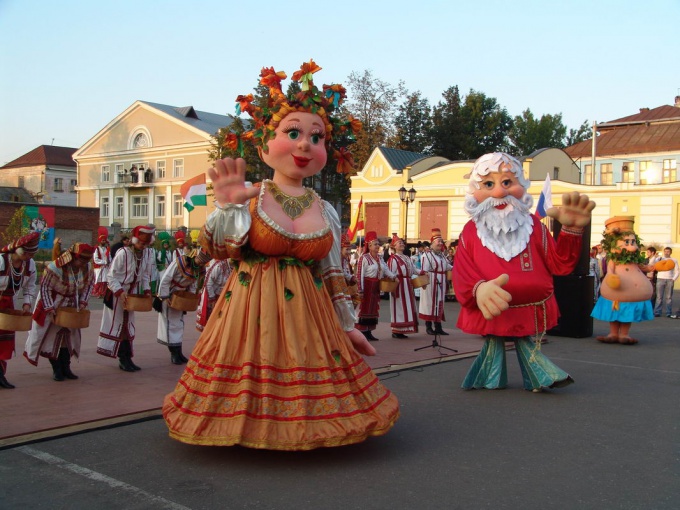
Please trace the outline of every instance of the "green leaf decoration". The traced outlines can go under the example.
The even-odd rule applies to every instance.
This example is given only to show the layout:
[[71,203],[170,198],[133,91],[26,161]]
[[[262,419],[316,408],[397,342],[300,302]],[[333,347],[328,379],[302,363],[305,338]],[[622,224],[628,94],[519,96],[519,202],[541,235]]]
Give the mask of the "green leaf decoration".
[[228,291],[226,292],[225,293],[225,299],[228,303],[231,299],[232,295],[232,291]]
[[284,296],[287,301],[290,301],[294,296],[294,294],[290,289],[286,288],[284,290]]
[[318,290],[321,290],[323,285],[323,282],[321,278],[315,277],[314,279],[314,283]]
[[248,286],[252,278],[252,276],[248,273],[242,271],[238,273],[238,280],[240,284],[244,286]]
[[339,351],[337,350],[335,350],[331,353],[336,363],[340,363],[341,361],[341,356]]

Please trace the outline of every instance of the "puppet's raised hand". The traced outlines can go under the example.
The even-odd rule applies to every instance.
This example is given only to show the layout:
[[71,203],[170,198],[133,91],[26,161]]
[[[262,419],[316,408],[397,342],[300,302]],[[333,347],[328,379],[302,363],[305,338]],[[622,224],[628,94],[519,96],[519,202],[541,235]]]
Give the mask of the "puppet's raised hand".
[[246,162],[241,158],[236,159],[230,158],[225,158],[216,162],[213,168],[208,169],[208,177],[212,180],[215,200],[221,205],[232,204],[242,204],[251,198],[255,197],[258,193],[258,188],[246,187],[245,180]]
[[501,288],[510,280],[508,274],[502,274],[495,279],[481,283],[477,288],[475,295],[477,305],[486,320],[490,320],[499,315],[504,311],[508,309],[511,298],[511,294]]
[[586,194],[582,195],[575,191],[563,194],[561,208],[553,207],[546,211],[547,215],[559,221],[562,226],[582,228],[589,224],[591,220],[592,212],[596,205]]

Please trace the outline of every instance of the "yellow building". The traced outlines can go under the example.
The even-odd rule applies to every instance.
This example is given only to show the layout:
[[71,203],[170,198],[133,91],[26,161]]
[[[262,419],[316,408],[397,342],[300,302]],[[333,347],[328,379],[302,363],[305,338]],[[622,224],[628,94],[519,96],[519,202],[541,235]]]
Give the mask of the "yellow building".
[[[415,153],[381,147],[374,150],[363,169],[351,178],[351,218],[355,217],[358,204],[363,199],[366,231],[375,230],[379,236],[390,236],[395,233],[407,238],[408,242],[429,240],[432,227],[439,227],[446,240],[456,240],[468,218],[463,206],[468,181],[465,177],[470,171],[475,161],[452,161],[439,157],[430,157]],[[680,226],[677,221],[680,211],[680,182],[648,184],[621,183],[595,186],[579,184],[582,177],[575,162],[562,149],[543,149],[521,159],[525,174],[532,182],[529,191],[537,203],[547,174],[551,178],[553,205],[560,206],[562,193],[576,191],[589,195],[597,204],[593,214],[591,237],[587,242],[591,245],[599,243],[606,218],[617,215],[635,215],[635,229],[646,245],[671,246],[680,256]],[[415,200],[407,205],[408,190],[415,189]],[[399,191],[404,186],[407,201],[401,201]]]
[[213,205],[198,207],[190,213],[184,208],[180,188],[186,180],[206,171],[211,165],[208,152],[211,148],[211,135],[231,123],[232,117],[197,111],[192,107],[181,108],[142,101],[136,101],[75,152],[73,159],[77,162],[78,185],[78,206],[100,208],[100,225],[108,226],[117,222],[125,231],[138,225],[153,224],[160,230],[175,230],[182,225],[192,230],[200,229]]

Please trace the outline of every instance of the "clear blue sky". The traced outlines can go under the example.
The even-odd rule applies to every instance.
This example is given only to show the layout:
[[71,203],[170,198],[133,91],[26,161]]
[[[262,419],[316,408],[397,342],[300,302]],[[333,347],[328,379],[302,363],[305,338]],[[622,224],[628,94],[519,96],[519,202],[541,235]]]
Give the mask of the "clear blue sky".
[[672,104],[680,89],[680,33],[676,30],[680,14],[680,0],[649,0],[642,2],[583,0],[548,2],[544,0],[411,1],[351,0],[320,2],[202,0],[182,1],[136,0],[0,0],[0,166],[43,144],[80,147],[137,99],[223,114],[232,113],[236,95],[253,91],[261,66],[272,66],[291,75],[302,62],[312,58],[325,69],[316,74],[317,83],[345,82],[350,72],[370,69],[376,77],[395,86],[400,79],[410,91],[420,90],[433,106],[447,87],[457,84],[465,95],[471,88],[496,98],[513,117],[529,107],[535,115],[562,113],[566,126],[576,129],[584,120],[603,122],[635,113],[641,108]]

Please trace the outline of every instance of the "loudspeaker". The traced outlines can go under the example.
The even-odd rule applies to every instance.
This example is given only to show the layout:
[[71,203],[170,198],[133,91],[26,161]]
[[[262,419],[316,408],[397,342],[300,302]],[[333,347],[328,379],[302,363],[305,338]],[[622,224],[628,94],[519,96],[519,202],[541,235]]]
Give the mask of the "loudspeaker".
[[594,305],[594,276],[572,275],[563,276],[553,276],[555,295],[561,315],[555,328],[550,329],[547,333],[551,335],[578,338],[590,337],[593,333],[593,320],[590,314]]

